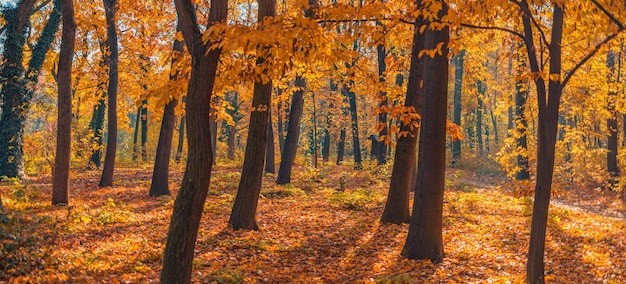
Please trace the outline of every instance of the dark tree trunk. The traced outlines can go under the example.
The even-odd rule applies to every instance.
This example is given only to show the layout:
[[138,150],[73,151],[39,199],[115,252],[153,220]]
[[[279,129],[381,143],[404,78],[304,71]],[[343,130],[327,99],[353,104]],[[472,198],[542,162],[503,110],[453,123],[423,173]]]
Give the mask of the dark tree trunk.
[[479,156],[484,156],[483,135],[483,124],[482,122],[484,105],[483,100],[485,93],[486,86],[483,85],[483,83],[480,79],[477,83],[478,95],[477,99],[478,103],[478,106],[476,110],[476,134],[478,146],[478,152]]
[[52,196],[52,204],[69,204],[68,191],[69,193],[69,176],[71,151],[72,109],[72,65],[74,50],[76,24],[74,18],[74,13],[73,0],[62,0],[61,7],[63,22],[62,38],[59,57],[58,70],[58,106],[57,129],[57,140],[55,161]]
[[318,168],[319,150],[318,144],[317,117],[317,111],[315,97],[315,93],[312,93],[313,119],[312,139],[313,153],[313,162],[314,168]]
[[345,148],[346,130],[347,129],[343,128],[340,131],[340,138],[338,144],[338,148],[337,152],[338,152],[337,156],[337,160],[336,164],[339,165],[343,162]]
[[24,164],[23,145],[24,125],[34,91],[46,54],[55,38],[61,17],[61,0],[53,0],[54,5],[48,21],[45,26],[32,51],[32,55],[26,72],[23,64],[24,46],[26,42],[31,11],[36,1],[32,0],[22,0],[13,7],[2,10],[3,17],[6,23],[3,45],[3,67],[0,73],[0,77],[3,83],[0,92],[2,111],[0,118],[0,176],[23,178],[24,174]]
[[[177,99],[174,98],[165,105],[156,153],[151,185],[149,192],[149,196],[155,196],[170,195],[169,184],[169,167],[175,121],[176,120],[175,109],[178,103]],[[177,66],[184,53],[184,42],[180,40],[175,40],[173,44],[172,57],[170,72],[170,84],[180,80]],[[180,31],[180,24],[177,24],[177,31]]]
[[[511,133],[510,129],[511,130],[514,129],[514,109],[512,105],[513,101],[513,95],[509,95],[508,119],[507,124],[507,137],[509,137]],[[513,73],[513,57],[516,52],[516,44],[512,42],[511,46],[509,59],[508,64],[508,74],[509,78],[511,78]]]
[[[544,256],[545,240],[554,164],[556,138],[558,125],[559,108],[563,85],[560,78],[556,80],[549,80],[547,95],[544,78],[534,77],[537,89],[538,107],[539,112],[538,119],[537,178],[535,188],[535,195],[531,225],[531,232],[528,255],[526,283],[544,283]],[[562,7],[555,4],[553,7],[551,43],[549,47],[550,61],[549,74],[561,74],[561,48],[564,12]],[[539,72],[539,66],[536,55],[536,49],[534,45],[530,15],[523,13],[523,19],[525,42],[532,72]],[[522,0],[522,7],[528,8],[527,2]]]
[[107,126],[107,142],[104,165],[102,175],[99,183],[99,187],[103,187],[112,186],[113,182],[113,176],[115,164],[116,152],[117,128],[117,94],[119,77],[118,68],[118,43],[116,27],[115,13],[117,0],[103,0],[105,9],[105,14],[107,25],[107,51],[109,54],[109,80],[107,92],[108,97],[107,112],[108,125]]
[[516,83],[515,110],[516,137],[517,151],[517,166],[519,169],[516,173],[515,180],[528,180],[530,177],[528,159],[527,134],[528,132],[528,122],[525,113],[526,104],[528,93],[527,87],[528,83],[526,80],[522,79],[526,68],[526,61],[519,50],[517,54],[518,67],[517,74],[519,79]]
[[324,137],[322,151],[322,155],[323,163],[325,164],[329,162],[330,150],[330,145],[331,139],[330,135],[329,126],[327,126],[324,130]]
[[[400,133],[408,133],[399,136],[397,142],[395,155],[387,201],[381,219],[381,223],[392,223],[396,224],[407,223],[410,221],[409,207],[409,195],[411,188],[415,164],[417,138],[419,134],[419,127],[413,124],[419,121],[412,119],[409,124],[402,124],[400,127]],[[426,23],[420,16],[414,26],[414,31],[411,55],[410,70],[405,103],[405,107],[413,107],[416,113],[422,114],[422,92],[421,83],[424,78],[424,57],[420,58],[419,54],[424,48],[424,34],[419,32],[420,28]]]
[[239,101],[237,92],[231,92],[228,96],[229,101],[231,108],[227,109],[228,114],[230,115],[233,121],[233,125],[228,125],[227,128],[228,137],[227,138],[227,158],[232,161],[235,160],[236,142],[237,130],[236,126],[241,117],[238,112],[239,108]]
[[[285,135],[284,137],[283,120],[283,110],[282,106],[283,104],[280,100],[277,105],[277,109],[278,113],[277,118],[277,129],[279,145],[280,152],[282,158],[282,152],[283,154]],[[278,97],[281,97],[282,93],[282,89],[278,88]]]
[[[177,152],[176,150],[175,161],[177,163],[179,163],[182,157],[185,138],[186,115],[182,115],[184,116],[181,116],[179,130],[178,141]],[[183,98],[184,102],[185,98]]]
[[[230,218],[228,223],[235,229],[259,230],[256,218],[256,212],[262,184],[263,170],[265,159],[268,131],[268,124],[270,120],[272,83],[271,79],[268,78],[262,82],[255,82],[248,134],[246,146],[246,150],[241,177]],[[269,17],[273,17],[275,13],[276,0],[259,0],[258,19],[262,21]],[[257,68],[267,68],[266,59],[265,55],[270,47],[264,46],[258,49],[258,55],[256,64]],[[269,70],[265,69],[262,71],[265,73]]]
[[351,127],[353,144],[353,149],[355,168],[360,169],[362,161],[360,145],[359,133],[358,116],[358,111],[356,103],[356,95],[354,91],[352,91],[352,86],[354,85],[354,81],[351,79],[348,84],[349,85],[344,85],[345,91],[348,97],[350,107],[351,119]]
[[[456,125],[461,126],[461,118],[462,104],[461,100],[462,96],[462,88],[464,68],[464,60],[465,50],[461,50],[453,59],[455,67],[455,73],[454,96],[453,121]],[[452,146],[453,161],[453,165],[456,165],[461,158],[461,140],[454,140]]]
[[104,119],[106,107],[106,103],[105,99],[106,93],[103,93],[98,101],[97,105],[94,106],[93,114],[90,123],[90,128],[93,134],[90,161],[88,169],[100,168],[102,159],[102,150],[104,134]]
[[[427,50],[436,49],[438,44],[443,43],[441,54],[437,54],[432,58],[425,55],[424,62],[424,71],[422,119],[420,132],[417,185],[408,235],[401,255],[410,259],[429,259],[436,264],[443,260],[444,254],[442,233],[443,229],[443,205],[445,170],[446,123],[447,105],[448,73],[448,55],[449,27],[438,30],[426,29],[424,48]],[[443,8],[439,14],[440,18],[447,14],[448,9],[446,3],[441,1]]]
[[[387,112],[386,108],[388,103],[387,93],[383,91],[378,95],[380,96],[379,101],[379,108],[378,123],[383,126],[378,135],[379,139],[384,139],[388,135],[387,122]],[[387,67],[385,62],[386,56],[386,49],[384,44],[378,44],[377,49],[378,69],[379,83],[384,84],[385,80],[385,74]],[[373,141],[373,146],[377,147],[376,153],[376,157],[379,165],[385,164],[387,157],[387,151],[386,144],[383,142],[379,143],[379,141]],[[379,21],[378,25],[382,25]]]
[[140,119],[142,111],[142,105],[137,108],[133,138],[133,147],[132,160],[135,161],[138,159],[139,155],[139,138],[138,140],[139,134],[139,130],[141,125],[140,123],[141,119]]
[[273,129],[271,112],[271,108],[268,108],[268,131],[268,139],[267,137],[268,142],[266,147],[266,151],[265,172],[266,172],[274,174],[275,172],[275,151],[274,136]]
[[[213,165],[216,165],[216,161],[217,155],[216,157],[217,139],[217,115],[216,110],[212,108],[210,118],[211,116],[210,125],[212,147],[212,151],[214,159],[213,160]],[[212,97],[215,98],[217,97]]]
[[287,184],[291,182],[291,174],[293,166],[297,153],[297,149],[300,130],[300,122],[303,110],[303,96],[306,85],[305,79],[302,76],[298,75],[295,80],[295,84],[298,89],[294,92],[291,105],[291,109],[289,113],[289,121],[287,127],[287,134],[281,159],[277,180],[277,184]]
[[607,168],[610,175],[610,183],[613,185],[617,184],[619,175],[619,170],[617,157],[618,153],[618,127],[616,105],[618,92],[614,88],[612,84],[619,81],[619,73],[617,80],[613,78],[615,74],[615,61],[619,55],[609,50],[607,57],[607,67],[609,68],[610,72],[608,76],[609,89],[608,96],[608,109],[610,117],[607,121],[607,125],[609,133],[607,144]]
[[142,161],[146,162],[148,161],[147,154],[147,149],[148,123],[148,114],[147,107],[148,101],[146,100],[142,100],[141,105],[141,153]]
[[[163,263],[160,280],[161,283],[191,283],[192,264],[199,225],[209,186],[213,161],[209,115],[211,98],[221,50],[217,48],[209,50],[209,46],[213,44],[210,40],[205,43],[202,38],[202,33],[195,19],[195,10],[190,0],[175,0],[176,8],[184,39],[192,58],[191,76],[188,85],[187,97],[188,155],[187,162],[181,186],[175,201],[164,252]],[[208,21],[208,28],[216,23],[226,21],[228,9],[228,0],[211,0],[211,11]]]

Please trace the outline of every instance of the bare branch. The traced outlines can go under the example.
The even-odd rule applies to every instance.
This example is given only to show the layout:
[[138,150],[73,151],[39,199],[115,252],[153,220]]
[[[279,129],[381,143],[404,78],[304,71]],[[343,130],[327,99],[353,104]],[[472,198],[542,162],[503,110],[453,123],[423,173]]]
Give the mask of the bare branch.
[[497,30],[507,32],[520,38],[520,39],[524,39],[524,36],[520,33],[513,30],[501,27],[489,26],[482,26],[465,23],[461,23],[461,26],[475,29],[492,30]]
[[533,16],[531,12],[527,2],[525,1],[516,1],[512,0],[509,2],[512,2],[518,6],[519,6],[521,10],[531,21],[533,25],[538,31],[542,40],[549,45],[549,41],[547,39],[543,30],[539,24]]

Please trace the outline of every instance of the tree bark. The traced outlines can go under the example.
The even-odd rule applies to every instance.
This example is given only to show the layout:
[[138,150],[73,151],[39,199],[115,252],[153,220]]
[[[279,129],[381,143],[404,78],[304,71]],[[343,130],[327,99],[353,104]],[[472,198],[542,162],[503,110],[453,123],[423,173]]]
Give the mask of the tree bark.
[[338,148],[337,152],[338,152],[337,156],[337,160],[336,164],[339,165],[343,162],[344,157],[345,145],[346,133],[346,129],[344,128],[343,127],[340,131],[340,136],[338,144]]
[[133,138],[133,147],[132,160],[135,161],[138,159],[139,155],[139,130],[141,126],[140,121],[141,121],[140,117],[141,117],[142,110],[142,106],[141,105],[137,108]]
[[26,72],[23,65],[24,47],[28,34],[28,24],[32,9],[36,1],[32,0],[22,0],[13,7],[5,9],[2,13],[6,24],[3,45],[3,67],[0,73],[0,77],[3,82],[0,92],[0,98],[2,102],[2,112],[0,116],[0,176],[6,176],[12,178],[24,178],[24,156],[23,152],[24,126],[30,103],[37,82],[46,54],[55,38],[61,17],[61,7],[60,0],[53,0],[54,6],[50,15],[49,19],[41,33],[34,48]]
[[[246,146],[246,152],[240,182],[229,221],[229,225],[236,229],[258,230],[259,229],[256,219],[256,211],[261,190],[268,134],[268,124],[270,120],[271,104],[272,81],[269,77],[260,76],[254,84],[252,107],[252,112],[250,118],[249,128]],[[258,13],[259,22],[263,22],[266,18],[275,16],[275,12],[276,0],[259,0]],[[269,46],[262,46],[257,49],[260,55],[257,59],[256,66],[263,70],[263,76],[267,74],[266,58],[267,51],[269,50]]]
[[[221,48],[208,49],[214,43],[209,40],[205,43],[202,38],[202,33],[196,21],[195,10],[190,0],[174,0],[184,39],[192,58],[191,76],[188,83],[187,100],[188,146],[188,158],[181,186],[175,201],[166,243],[160,280],[161,283],[190,283],[195,244],[200,221],[209,186],[213,161],[209,116],[211,99]],[[207,29],[217,23],[226,21],[228,9],[228,0],[212,0]]]
[[527,141],[528,123],[525,113],[526,104],[528,93],[527,87],[528,83],[526,80],[522,79],[526,68],[526,62],[524,58],[520,53],[522,51],[518,51],[517,56],[518,65],[517,70],[518,81],[516,83],[515,108],[515,124],[517,152],[517,167],[519,168],[515,176],[516,180],[529,180],[530,176],[529,170],[528,153]]
[[90,161],[88,169],[97,169],[101,167],[102,155],[102,149],[104,137],[104,119],[106,107],[106,99],[105,101],[106,92],[104,92],[98,100],[97,106],[95,104],[90,124],[90,128],[93,134],[91,141],[91,152]]
[[72,64],[74,53],[74,49],[76,26],[74,18],[74,13],[73,0],[62,0],[61,8],[63,21],[62,38],[59,57],[58,72],[58,103],[57,132],[57,139],[52,196],[52,204],[69,204],[69,177],[71,150],[72,110]]
[[147,154],[147,148],[148,126],[148,112],[147,107],[148,101],[146,100],[142,100],[141,104],[141,155],[143,163],[148,161]]
[[102,175],[99,183],[99,187],[103,187],[112,186],[113,182],[113,176],[115,164],[117,139],[117,94],[119,77],[118,68],[118,59],[119,55],[115,13],[117,0],[103,0],[105,9],[105,14],[107,25],[107,51],[109,54],[109,79],[107,91],[108,98],[107,113],[107,142],[104,165]]
[[610,72],[608,76],[609,89],[608,94],[608,107],[609,117],[607,121],[607,125],[609,133],[607,144],[607,167],[610,177],[609,183],[613,185],[617,184],[620,171],[619,170],[617,157],[618,153],[618,127],[616,106],[617,98],[617,92],[612,85],[616,82],[619,82],[619,74],[617,80],[614,79],[615,73],[615,63],[617,54],[609,50],[607,56],[607,67],[609,68]]
[[344,87],[349,101],[351,117],[351,125],[353,145],[353,149],[355,168],[360,169],[362,166],[362,161],[360,143],[359,134],[358,115],[358,111],[356,103],[356,95],[352,88],[354,82],[351,78],[347,86],[345,84]]
[[484,156],[483,135],[483,125],[482,121],[483,115],[483,107],[484,109],[483,99],[485,92],[486,87],[480,79],[477,83],[478,95],[477,99],[478,105],[476,112],[476,118],[477,116],[476,125],[476,134],[478,146],[478,152],[479,156]]
[[[383,91],[379,92],[379,108],[378,123],[383,126],[378,135],[379,139],[383,139],[388,135],[387,122],[387,112],[386,107],[388,103],[387,93]],[[387,68],[385,60],[386,58],[386,49],[384,44],[379,44],[377,47],[378,70],[379,82],[382,86],[385,81],[385,73]],[[387,155],[387,151],[386,144],[381,141],[374,141],[377,143],[374,143],[377,148],[376,154],[377,161],[379,165],[386,164]],[[377,22],[378,25],[382,25],[383,23]]]
[[[560,77],[561,71],[561,48],[564,12],[562,7],[554,4],[551,40],[549,47],[550,60],[549,74],[559,75],[559,80],[549,80],[547,95],[544,79],[539,76],[535,77],[535,83],[537,90],[539,111],[538,120],[537,178],[535,188],[535,195],[531,225],[531,232],[528,255],[526,283],[544,283],[544,259],[545,237],[548,215],[554,166],[555,148],[558,125],[559,108],[562,91],[562,85]],[[536,49],[534,45],[530,17],[527,13],[523,13],[524,37],[532,73],[540,71],[536,56]],[[528,3],[524,0],[521,4],[528,9]]]
[[[464,68],[464,61],[465,51],[463,48],[453,59],[455,67],[455,73],[454,96],[453,121],[456,125],[461,126],[461,118],[462,104],[461,100],[462,96],[462,88]],[[461,140],[455,140],[452,145],[453,165],[456,165],[461,158]]]
[[268,139],[267,137],[268,142],[266,146],[266,151],[265,172],[266,172],[274,174],[275,172],[275,149],[273,128],[272,121],[271,111],[271,107],[269,107],[268,110]]
[[[445,170],[446,123],[447,105],[448,73],[448,58],[449,26],[438,30],[425,29],[425,50],[436,49],[438,44],[442,43],[441,52],[433,57],[425,56],[424,61],[424,74],[422,118],[420,132],[417,185],[408,235],[401,255],[410,259],[430,259],[434,264],[443,261],[444,253],[442,233],[443,229],[443,205]],[[444,8],[439,12],[439,19],[448,13],[447,4],[443,1],[439,1]]]
[[[419,121],[413,120],[407,125],[401,123],[400,130],[400,134],[397,140],[396,149],[389,190],[385,207],[381,219],[381,223],[392,223],[396,224],[407,223],[410,221],[409,207],[409,198],[415,165],[417,136],[419,135],[419,126],[413,124]],[[420,15],[414,25],[414,31],[410,65],[410,70],[405,103],[405,107],[412,107],[416,113],[422,114],[422,90],[421,83],[424,78],[424,57],[420,58],[419,54],[424,48],[424,34],[419,31],[426,23]]]
[[[175,121],[176,120],[175,109],[178,103],[178,99],[174,98],[165,105],[156,153],[151,185],[149,192],[149,196],[155,196],[170,195],[169,184],[169,167]],[[180,40],[175,40],[173,44],[172,57],[170,72],[170,84],[181,79],[179,73],[178,64],[184,53],[184,42]],[[179,24],[177,26],[177,32],[180,31]],[[167,89],[171,91],[172,87]]]
[[282,155],[276,184],[287,184],[291,182],[291,174],[293,166],[297,153],[297,149],[300,130],[300,122],[303,111],[303,96],[306,86],[306,82],[301,75],[296,76],[295,84],[298,89],[294,92],[291,105],[291,109],[289,113],[289,121],[287,127],[287,134]]
[[[182,115],[180,119],[179,130],[178,141],[177,152],[176,150],[175,161],[177,163],[179,163],[182,157],[185,138],[186,115]],[[185,98],[183,98],[183,101],[185,101]]]

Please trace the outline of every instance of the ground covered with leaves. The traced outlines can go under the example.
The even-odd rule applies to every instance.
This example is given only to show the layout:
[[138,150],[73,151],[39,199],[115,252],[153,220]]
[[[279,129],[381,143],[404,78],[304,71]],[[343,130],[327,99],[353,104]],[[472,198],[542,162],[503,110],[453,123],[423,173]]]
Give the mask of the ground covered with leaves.
[[[523,282],[533,199],[518,196],[499,183],[502,179],[481,180],[475,173],[462,170],[448,170],[444,209],[444,237],[446,257],[443,263],[435,266],[428,261],[415,261],[402,258],[400,254],[409,225],[383,225],[379,223],[388,187],[389,168],[366,167],[364,171],[355,171],[349,166],[326,166],[319,170],[296,169],[292,185],[276,186],[272,175],[266,175],[258,212],[259,231],[234,231],[226,226],[240,176],[239,167],[217,165],[214,171],[197,242],[193,276],[194,282],[338,283],[489,282]],[[6,214],[0,226],[0,280],[19,282],[74,282],[79,283],[108,282],[158,282],[162,254],[174,197],[148,198],[151,171],[146,169],[121,169],[116,172],[116,187],[97,188],[99,172],[78,173],[72,178],[71,205],[66,207],[50,206],[51,186],[50,178],[35,178],[21,183],[3,182],[0,187]],[[626,223],[623,217],[624,203],[610,192],[593,190],[584,191],[578,200],[576,190],[571,190],[558,199],[550,210],[546,250],[547,281],[589,283],[626,283]],[[171,186],[175,194],[182,175],[180,168],[172,173]]]

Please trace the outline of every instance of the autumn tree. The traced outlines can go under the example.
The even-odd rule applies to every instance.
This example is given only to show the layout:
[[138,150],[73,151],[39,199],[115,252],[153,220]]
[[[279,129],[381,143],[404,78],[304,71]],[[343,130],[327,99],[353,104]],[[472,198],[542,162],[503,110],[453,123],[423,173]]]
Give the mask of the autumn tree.
[[108,54],[108,73],[109,77],[107,91],[107,143],[103,170],[99,184],[100,187],[112,186],[117,146],[117,96],[119,77],[118,66],[119,50],[118,46],[116,16],[115,15],[117,0],[103,0],[107,27],[107,33],[106,50]]
[[188,83],[186,117],[188,128],[187,138],[188,148],[188,157],[182,184],[175,201],[169,228],[163,260],[163,267],[160,279],[162,283],[189,283],[191,279],[192,263],[199,225],[209,185],[214,156],[212,150],[211,141],[209,109],[221,50],[217,48],[209,48],[219,40],[218,24],[226,21],[228,10],[228,0],[212,0],[208,23],[202,25],[208,28],[205,33],[209,36],[207,41],[203,40],[203,34],[198,24],[194,6],[190,0],[174,0],[185,44],[192,58],[191,76]]
[[62,0],[61,7],[63,25],[57,77],[58,83],[58,95],[57,144],[53,183],[52,204],[68,204],[69,178],[69,173],[71,150],[72,94],[72,64],[74,53],[74,46],[76,27],[74,16],[73,0]]
[[447,108],[448,70],[448,60],[449,26],[444,19],[448,12],[447,2],[441,1],[435,1],[428,4],[423,11],[430,11],[433,20],[429,20],[424,36],[424,70],[429,70],[423,74],[423,87],[422,110],[419,143],[418,169],[415,195],[408,235],[402,253],[404,257],[411,259],[429,259],[436,263],[441,262],[444,256],[442,232],[443,228],[443,200],[445,173],[446,122]]
[[[267,69],[255,78],[254,89],[248,134],[244,162],[238,189],[229,221],[229,225],[236,229],[259,230],[256,220],[256,213],[262,182],[268,134],[268,125],[270,117],[271,105],[272,79],[267,76]],[[272,17],[274,17],[276,12],[276,0],[258,0],[258,15],[259,23],[269,23]],[[257,51],[258,55],[256,63],[257,68],[261,70],[269,68],[267,61],[266,54],[269,48],[268,46],[258,46]]]
[[[422,27],[426,25],[424,17],[419,15],[414,25],[413,43],[411,51],[410,68],[405,102],[405,106],[409,111],[402,120],[400,128],[400,133],[397,140],[395,156],[393,165],[389,190],[386,203],[383,214],[381,218],[381,223],[391,223],[398,224],[410,222],[409,205],[409,195],[411,188],[416,156],[416,151],[417,139],[419,134],[418,115],[422,113],[422,97],[423,95],[422,82],[424,78],[424,64],[425,56],[420,56],[424,48],[424,41],[425,33],[421,31]],[[417,0],[417,5],[422,7],[421,0]]]
[[31,102],[46,55],[52,44],[61,19],[61,0],[55,0],[47,22],[43,28],[36,43],[32,48],[30,59],[27,68],[24,67],[24,52],[30,25],[30,17],[36,10],[40,10],[46,6],[35,7],[36,0],[22,0],[12,5],[3,6],[2,15],[6,22],[2,56],[4,61],[0,73],[2,84],[0,92],[0,98],[2,102],[2,112],[0,118],[0,176],[23,178],[24,172],[24,155],[23,150],[24,126]]
[[[464,59],[466,51],[461,49],[453,58],[455,69],[454,93],[453,102],[453,122],[457,125],[461,126],[462,96],[462,90],[464,67]],[[453,159],[453,163],[457,163],[461,158],[461,140],[457,140],[453,141],[452,148]]]
[[[173,98],[165,105],[163,115],[155,159],[151,185],[149,191],[150,196],[170,195],[169,184],[169,167],[175,121],[176,120],[175,109],[178,104],[178,100],[174,94],[169,94],[177,91],[176,87],[172,86],[180,80],[183,72],[180,67],[184,51],[184,41],[175,38],[172,49],[172,57],[170,71],[170,85],[167,89],[167,95]],[[177,26],[177,32],[180,32],[180,23]]]

